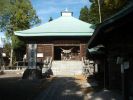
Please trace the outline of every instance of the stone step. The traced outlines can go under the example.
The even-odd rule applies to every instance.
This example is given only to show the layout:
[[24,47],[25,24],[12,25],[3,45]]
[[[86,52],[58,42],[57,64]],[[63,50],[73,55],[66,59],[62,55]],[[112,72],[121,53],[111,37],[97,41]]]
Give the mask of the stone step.
[[82,61],[53,61],[52,66],[52,71],[54,75],[81,75],[82,73]]

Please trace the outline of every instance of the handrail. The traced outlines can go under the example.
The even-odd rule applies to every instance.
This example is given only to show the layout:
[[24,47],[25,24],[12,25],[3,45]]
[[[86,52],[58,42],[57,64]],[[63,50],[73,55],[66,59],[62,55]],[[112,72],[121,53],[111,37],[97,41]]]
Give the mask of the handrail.
[[[91,60],[84,58],[86,57],[82,57],[83,69],[83,74],[85,77],[89,77],[88,76],[93,74],[94,65],[93,67],[92,62],[92,61],[89,61]],[[95,62],[93,62],[93,63],[94,63]]]
[[52,57],[47,57],[45,61],[44,59],[44,63],[43,68],[44,66],[49,68],[50,67],[51,69],[52,65],[51,67],[52,61]]
[[49,76],[51,73],[52,61],[52,57],[47,57],[45,61],[44,59],[44,64],[42,68],[43,69],[44,67],[45,72],[43,73],[45,76]]
[[[24,66],[22,67],[26,66],[25,63],[27,62],[23,61],[16,61],[15,63],[16,67],[21,67]],[[22,65],[18,64],[21,63],[22,63]]]

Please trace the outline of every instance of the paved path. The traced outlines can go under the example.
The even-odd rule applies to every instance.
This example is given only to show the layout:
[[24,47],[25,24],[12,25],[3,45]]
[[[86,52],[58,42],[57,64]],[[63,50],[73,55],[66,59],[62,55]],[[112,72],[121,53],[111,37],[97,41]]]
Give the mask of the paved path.
[[104,91],[103,90],[99,91],[93,91],[93,89],[88,87],[95,85],[93,84],[95,83],[87,83],[84,77],[82,76],[70,76],[68,77],[64,76],[60,76],[44,80],[21,80],[21,77],[18,77],[18,76],[11,73],[12,74],[9,74],[1,75],[0,80],[0,100],[122,100],[122,96],[114,92],[108,90]]
[[35,100],[85,100],[85,96],[82,90],[82,84],[84,83],[83,80],[78,79],[74,77],[65,77],[61,76],[63,77],[57,77],[57,78],[50,86],[50,87],[45,90],[39,95],[38,96]]

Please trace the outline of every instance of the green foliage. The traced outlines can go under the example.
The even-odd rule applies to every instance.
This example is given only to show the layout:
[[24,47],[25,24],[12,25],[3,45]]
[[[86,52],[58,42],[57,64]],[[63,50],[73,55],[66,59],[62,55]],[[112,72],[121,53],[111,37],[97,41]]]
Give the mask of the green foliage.
[[14,31],[23,30],[27,29],[39,23],[40,23],[40,21],[38,17],[29,0],[1,0],[0,4],[1,2],[5,8],[4,10],[1,6],[0,9],[0,26],[2,31],[4,30],[6,34],[9,38],[11,38],[12,42],[12,46],[15,50],[16,49],[24,45],[24,41],[23,43],[17,36],[14,36]]
[[40,22],[39,18],[38,18],[34,9],[33,9],[31,4],[29,0],[18,0],[20,1],[16,0],[16,1],[14,0],[14,3],[11,3],[10,13],[9,16],[10,16],[9,19],[10,19],[9,26],[10,26],[12,27],[7,27],[7,29],[9,28],[13,28],[13,31],[20,30],[28,29],[29,28],[34,25],[35,25]]
[[4,45],[3,51],[5,52],[7,57],[10,57],[11,45],[11,44],[6,42]]
[[96,2],[93,2],[89,10],[89,13],[88,22],[92,24],[96,24],[95,25],[100,22],[98,8],[98,6]]
[[109,9],[118,9],[122,7],[127,1],[128,0],[104,0],[104,3],[106,7],[109,7]]
[[[99,0],[100,1],[101,9],[101,13],[102,21],[103,21],[119,11],[120,10],[122,9],[128,0]],[[95,25],[99,24],[100,20],[99,22],[99,13],[98,0],[88,0],[91,2],[90,10],[89,8],[88,12],[89,10],[88,15],[84,13],[80,13],[81,18],[83,16],[85,21]],[[88,16],[88,22],[86,18],[86,17]],[[82,7],[81,12],[83,9]]]
[[12,48],[16,49],[19,48],[26,46],[25,45],[24,41],[21,41],[17,36],[13,35],[12,36]]
[[89,8],[88,10],[87,6],[83,6],[85,7],[81,8],[80,13],[79,19],[83,21],[88,22],[89,12]]
[[0,0],[0,15],[2,15],[7,9],[9,5],[9,0]]
[[[0,9],[0,30],[5,32],[5,34],[9,40],[10,39],[13,42],[11,42],[12,44],[10,49],[11,51],[11,47],[15,51],[19,50],[19,52],[23,52],[26,46],[24,42],[19,39],[20,38],[14,35],[14,31],[16,31],[28,29],[33,26],[39,23],[40,23],[40,21],[37,15],[36,14],[36,13],[31,4],[30,0],[0,0],[0,6],[1,4]],[[14,60],[13,61],[17,58],[16,55],[16,52],[15,52],[12,54],[16,56],[14,56],[13,55]],[[8,49],[8,50],[5,51],[9,51],[9,44],[7,48],[7,46],[5,46],[5,49]]]

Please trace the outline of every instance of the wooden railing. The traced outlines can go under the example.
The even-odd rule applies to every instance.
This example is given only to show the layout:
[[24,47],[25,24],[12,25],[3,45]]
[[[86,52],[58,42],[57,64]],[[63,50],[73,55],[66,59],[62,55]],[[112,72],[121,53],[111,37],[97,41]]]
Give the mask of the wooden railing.
[[[40,70],[43,68],[51,68],[52,66],[52,57],[48,57],[43,61],[45,62],[36,62],[36,68]],[[26,68],[28,67],[28,62],[22,61],[16,61],[15,64],[14,64],[17,69]]]
[[42,70],[42,74],[44,77],[48,77],[53,74],[51,69],[52,65],[52,57],[47,57],[46,60],[45,59],[43,65]]
[[82,57],[83,67],[83,75],[86,77],[90,76],[88,75],[93,75],[94,71],[94,62],[89,60],[90,59],[86,59],[85,57]]
[[20,61],[16,61],[14,65],[15,67],[14,68],[18,69],[27,68],[28,64],[28,62]]

